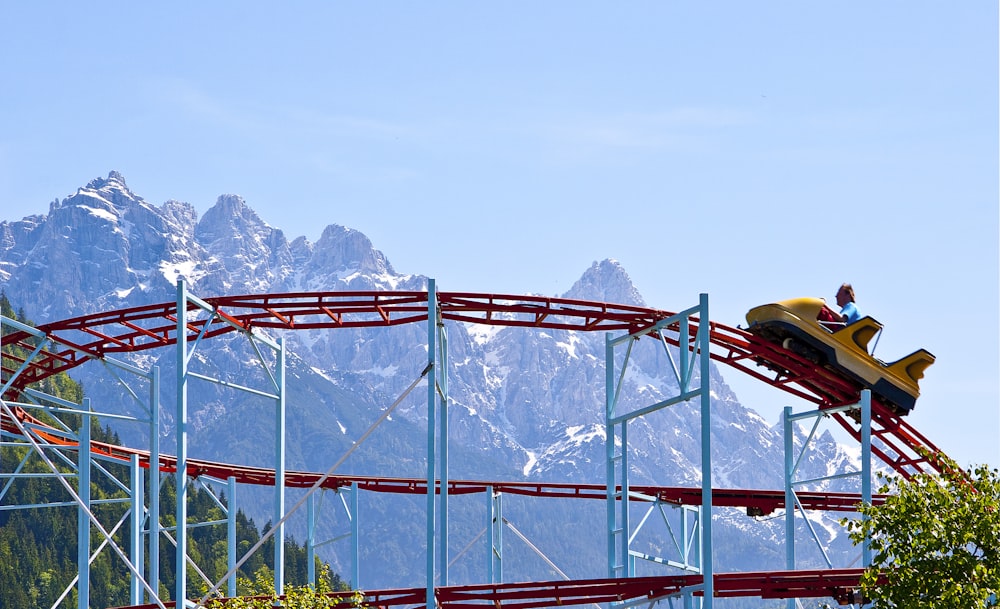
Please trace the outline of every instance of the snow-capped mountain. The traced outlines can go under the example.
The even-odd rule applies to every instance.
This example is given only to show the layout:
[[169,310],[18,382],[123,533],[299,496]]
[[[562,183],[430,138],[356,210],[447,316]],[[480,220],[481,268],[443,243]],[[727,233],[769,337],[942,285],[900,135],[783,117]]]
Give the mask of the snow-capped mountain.
[[[192,205],[171,200],[154,207],[129,190],[123,177],[115,171],[49,206],[48,213],[0,222],[0,289],[36,323],[101,311],[174,300],[176,280],[182,276],[198,296],[321,290],[426,290],[426,277],[399,274],[362,232],[330,224],[314,244],[302,237],[289,242],[281,230],[268,225],[237,195],[223,195],[200,219]],[[604,483],[604,334],[449,324],[449,430],[452,478]],[[426,360],[426,329],[415,324],[396,328],[297,332],[285,335],[293,355],[289,363],[289,468],[324,471],[419,374]],[[782,431],[742,405],[713,366],[713,476],[717,487],[780,489],[783,483]],[[700,436],[697,405],[678,405],[636,421],[629,429],[633,484],[700,485]],[[368,587],[421,585],[422,502],[375,497],[363,516],[373,529],[361,557]],[[270,438],[270,420],[245,398],[234,400],[217,387],[198,389],[192,399],[192,456],[263,466],[259,438]],[[560,505],[553,507],[527,506],[518,527],[528,535],[550,542],[552,559],[573,577],[603,577],[605,573],[604,505]],[[424,477],[426,399],[412,395],[344,466],[344,471],[384,476]],[[783,519],[752,518],[735,511],[718,510],[716,570],[784,568]],[[564,297],[645,305],[624,268],[612,259],[588,267]],[[645,404],[655,403],[676,388],[661,350],[636,350],[624,392]],[[856,450],[838,444],[826,433],[801,467],[816,476],[857,466]],[[219,376],[245,378],[247,349],[235,339],[220,340],[198,363]],[[481,499],[475,505],[455,502],[456,543],[463,545],[481,528]],[[511,579],[550,579],[548,568],[525,550],[514,550],[507,572]],[[842,557],[854,551],[831,516],[813,515],[833,552]],[[96,400],[110,397],[114,385],[83,369],[87,391]],[[453,580],[482,582],[481,558],[456,567]],[[169,351],[144,361],[172,368],[174,356]],[[819,566],[818,553],[802,551],[799,558]],[[125,441],[142,441],[142,432],[121,431]],[[166,434],[172,429],[170,413],[163,413]],[[520,501],[514,498],[507,509],[516,514]],[[342,567],[342,558],[325,556]]]

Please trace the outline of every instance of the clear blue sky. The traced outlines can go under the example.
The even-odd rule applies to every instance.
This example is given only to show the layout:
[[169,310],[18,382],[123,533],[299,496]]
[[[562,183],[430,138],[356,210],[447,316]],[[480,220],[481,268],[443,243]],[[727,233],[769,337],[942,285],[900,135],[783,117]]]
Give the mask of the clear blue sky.
[[[147,202],[188,201],[202,213],[223,193],[238,193],[270,224],[314,240],[326,224],[344,224],[367,234],[399,271],[435,277],[441,290],[562,294],[595,259],[616,258],[622,263],[650,306],[678,311],[708,292],[714,320],[736,326],[755,304],[804,294],[832,298],[841,281],[854,282],[861,309],[886,324],[877,354],[891,360],[922,346],[937,354],[911,422],[961,463],[1000,463],[1000,364],[998,360],[998,3],[895,2],[449,2],[145,3],[6,3],[0,49],[0,217],[10,220],[39,212],[93,178],[117,169]],[[783,405],[801,406],[730,373],[728,379],[744,402],[774,421]]]

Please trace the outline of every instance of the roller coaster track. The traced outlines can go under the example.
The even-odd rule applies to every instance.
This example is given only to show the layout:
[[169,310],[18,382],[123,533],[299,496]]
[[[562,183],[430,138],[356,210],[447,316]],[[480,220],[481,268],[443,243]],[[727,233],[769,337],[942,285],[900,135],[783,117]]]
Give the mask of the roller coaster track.
[[[189,338],[196,339],[207,324],[211,324],[201,338],[252,329],[301,330],[336,328],[387,327],[427,321],[427,292],[371,291],[367,292],[311,292],[248,295],[205,298],[217,316],[188,321]],[[177,328],[176,303],[162,303],[76,317],[37,326],[56,348],[41,350],[32,357],[3,356],[2,378],[15,379],[4,395],[14,397],[21,389],[95,358],[116,354],[132,353],[175,344]],[[437,293],[441,319],[459,322],[543,329],[640,332],[649,330],[675,313],[645,307],[549,297],[451,292]],[[858,402],[863,386],[827,368],[819,367],[802,357],[741,329],[709,321],[712,359],[816,405],[821,410]],[[906,479],[919,472],[942,471],[938,449],[890,407],[877,401],[872,404],[873,453]],[[35,351],[36,335],[18,329],[2,337],[2,343],[28,353]],[[831,409],[830,415],[856,439],[860,439],[860,427],[845,413]],[[671,324],[657,333],[665,341],[677,347],[680,323]],[[686,327],[691,336],[697,335],[700,320],[695,319]]]
[[[607,486],[602,484],[554,483],[511,481],[448,480],[448,495],[484,494],[489,489],[503,494],[539,497],[607,500]],[[326,475],[314,472],[286,471],[285,488],[310,488],[320,482],[319,487],[327,490],[350,489],[356,484],[359,490],[381,493],[427,495],[427,479],[381,477],[350,475]],[[276,473],[271,469],[193,459],[188,459],[186,471],[190,478],[206,476],[222,481],[231,477],[239,484],[274,487]],[[745,508],[752,515],[766,515],[785,507],[785,491],[740,489],[713,489],[712,504],[719,507]],[[634,501],[658,501],[675,505],[701,505],[701,492],[699,488],[640,485],[633,485],[629,487],[635,495]],[[831,511],[854,512],[861,499],[857,493],[814,492],[799,490],[796,495],[803,509]],[[76,442],[30,415],[18,406],[14,406],[13,412],[35,437],[51,446],[76,447]],[[149,452],[93,440],[91,446],[93,455],[128,463],[135,454],[140,466],[147,470],[150,466]],[[176,459],[171,455],[160,455],[160,473],[176,473]],[[14,436],[21,433],[15,423],[6,417],[0,417],[0,429]],[[875,495],[872,502],[877,504],[884,501],[884,496]]]
[[[701,583],[701,575],[674,575],[629,578],[447,586],[435,588],[435,604],[443,609],[520,609],[606,603],[647,603],[669,596]],[[860,602],[860,597],[855,596],[863,569],[825,569],[778,572],[747,572],[718,574],[714,576],[714,593],[718,597],[758,596],[765,599],[811,598],[832,598],[842,605]],[[429,606],[426,602],[427,591],[423,588],[399,588],[364,592],[364,606],[382,609],[399,606],[423,608]],[[352,609],[357,606],[352,591],[326,594],[334,602],[329,606],[337,609]],[[117,609],[154,609],[158,605],[146,604]],[[176,607],[176,602],[166,602],[165,607]]]
[[[47,444],[73,447],[73,439],[33,418],[13,402],[29,386],[94,359],[137,352],[177,344],[177,303],[164,303],[82,316],[6,333],[0,341],[8,349],[2,360],[4,399],[10,401],[16,422],[5,416],[0,419],[0,429],[15,435],[25,429]],[[299,292],[204,298],[214,314],[198,316],[201,309],[189,303],[188,339],[200,340],[238,331],[387,327],[428,321],[427,292]],[[685,331],[695,338],[701,323],[697,318],[664,323],[676,314],[644,307],[545,297],[441,292],[437,294],[440,319],[457,322],[542,329],[646,333],[676,347],[687,343],[677,333]],[[860,426],[839,407],[857,403],[864,386],[745,331],[709,321],[710,358],[824,409],[856,439],[860,439]],[[661,577],[436,587],[436,605],[458,609],[501,605],[513,609],[661,598],[701,584],[700,574]],[[851,603],[862,569],[833,569],[818,571],[714,574],[714,593],[718,596],[759,596],[763,598],[829,597]],[[886,404],[872,402],[873,453],[904,477],[941,468],[938,449]],[[496,492],[529,496],[607,499],[606,485],[448,480],[448,494],[484,493],[490,487]],[[785,507],[785,491],[734,489],[712,489],[712,505],[746,508],[748,514],[763,515]],[[333,475],[324,478],[322,488],[335,489],[354,486],[371,492],[427,494],[427,480]],[[187,474],[273,487],[274,470],[188,459]],[[854,511],[861,497],[850,493],[796,492],[804,510]],[[367,591],[365,602],[372,606],[427,606],[425,588]],[[700,506],[702,490],[674,487],[631,486],[631,490],[647,500]],[[142,468],[151,466],[148,452],[92,441],[93,454],[126,462],[136,455]],[[308,488],[325,476],[317,473],[286,471],[285,486]],[[159,455],[161,472],[176,472],[176,458]]]

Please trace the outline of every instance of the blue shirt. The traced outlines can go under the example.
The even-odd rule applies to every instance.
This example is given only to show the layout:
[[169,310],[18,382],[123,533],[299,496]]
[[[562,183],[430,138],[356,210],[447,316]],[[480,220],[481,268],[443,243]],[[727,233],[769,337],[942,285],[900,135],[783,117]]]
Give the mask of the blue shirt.
[[840,315],[843,317],[846,324],[850,324],[859,320],[861,316],[854,302],[849,302],[840,310]]

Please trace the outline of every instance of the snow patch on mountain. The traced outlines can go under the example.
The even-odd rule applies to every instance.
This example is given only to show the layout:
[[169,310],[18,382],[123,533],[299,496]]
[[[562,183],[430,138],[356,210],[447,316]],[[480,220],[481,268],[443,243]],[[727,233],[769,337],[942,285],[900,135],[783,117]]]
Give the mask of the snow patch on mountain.
[[471,339],[478,345],[483,345],[490,342],[502,328],[499,326],[483,324],[465,324],[466,329]]
[[531,451],[525,451],[528,457],[527,461],[522,469],[522,473],[526,478],[532,474],[534,468],[537,463],[537,457],[535,453]]
[[574,332],[569,332],[567,341],[557,341],[555,345],[565,350],[568,355],[571,359],[577,358],[576,348],[580,343],[580,337]]
[[205,271],[200,271],[196,272],[197,262],[192,260],[171,262],[161,261],[159,267],[160,274],[166,279],[168,283],[175,284],[180,278],[196,284],[199,279],[205,275]]
[[[117,223],[118,217],[109,211],[87,206],[82,204],[78,206],[96,217],[112,223]],[[93,197],[109,205],[111,203],[99,197]],[[117,225],[113,230],[124,233]]]

